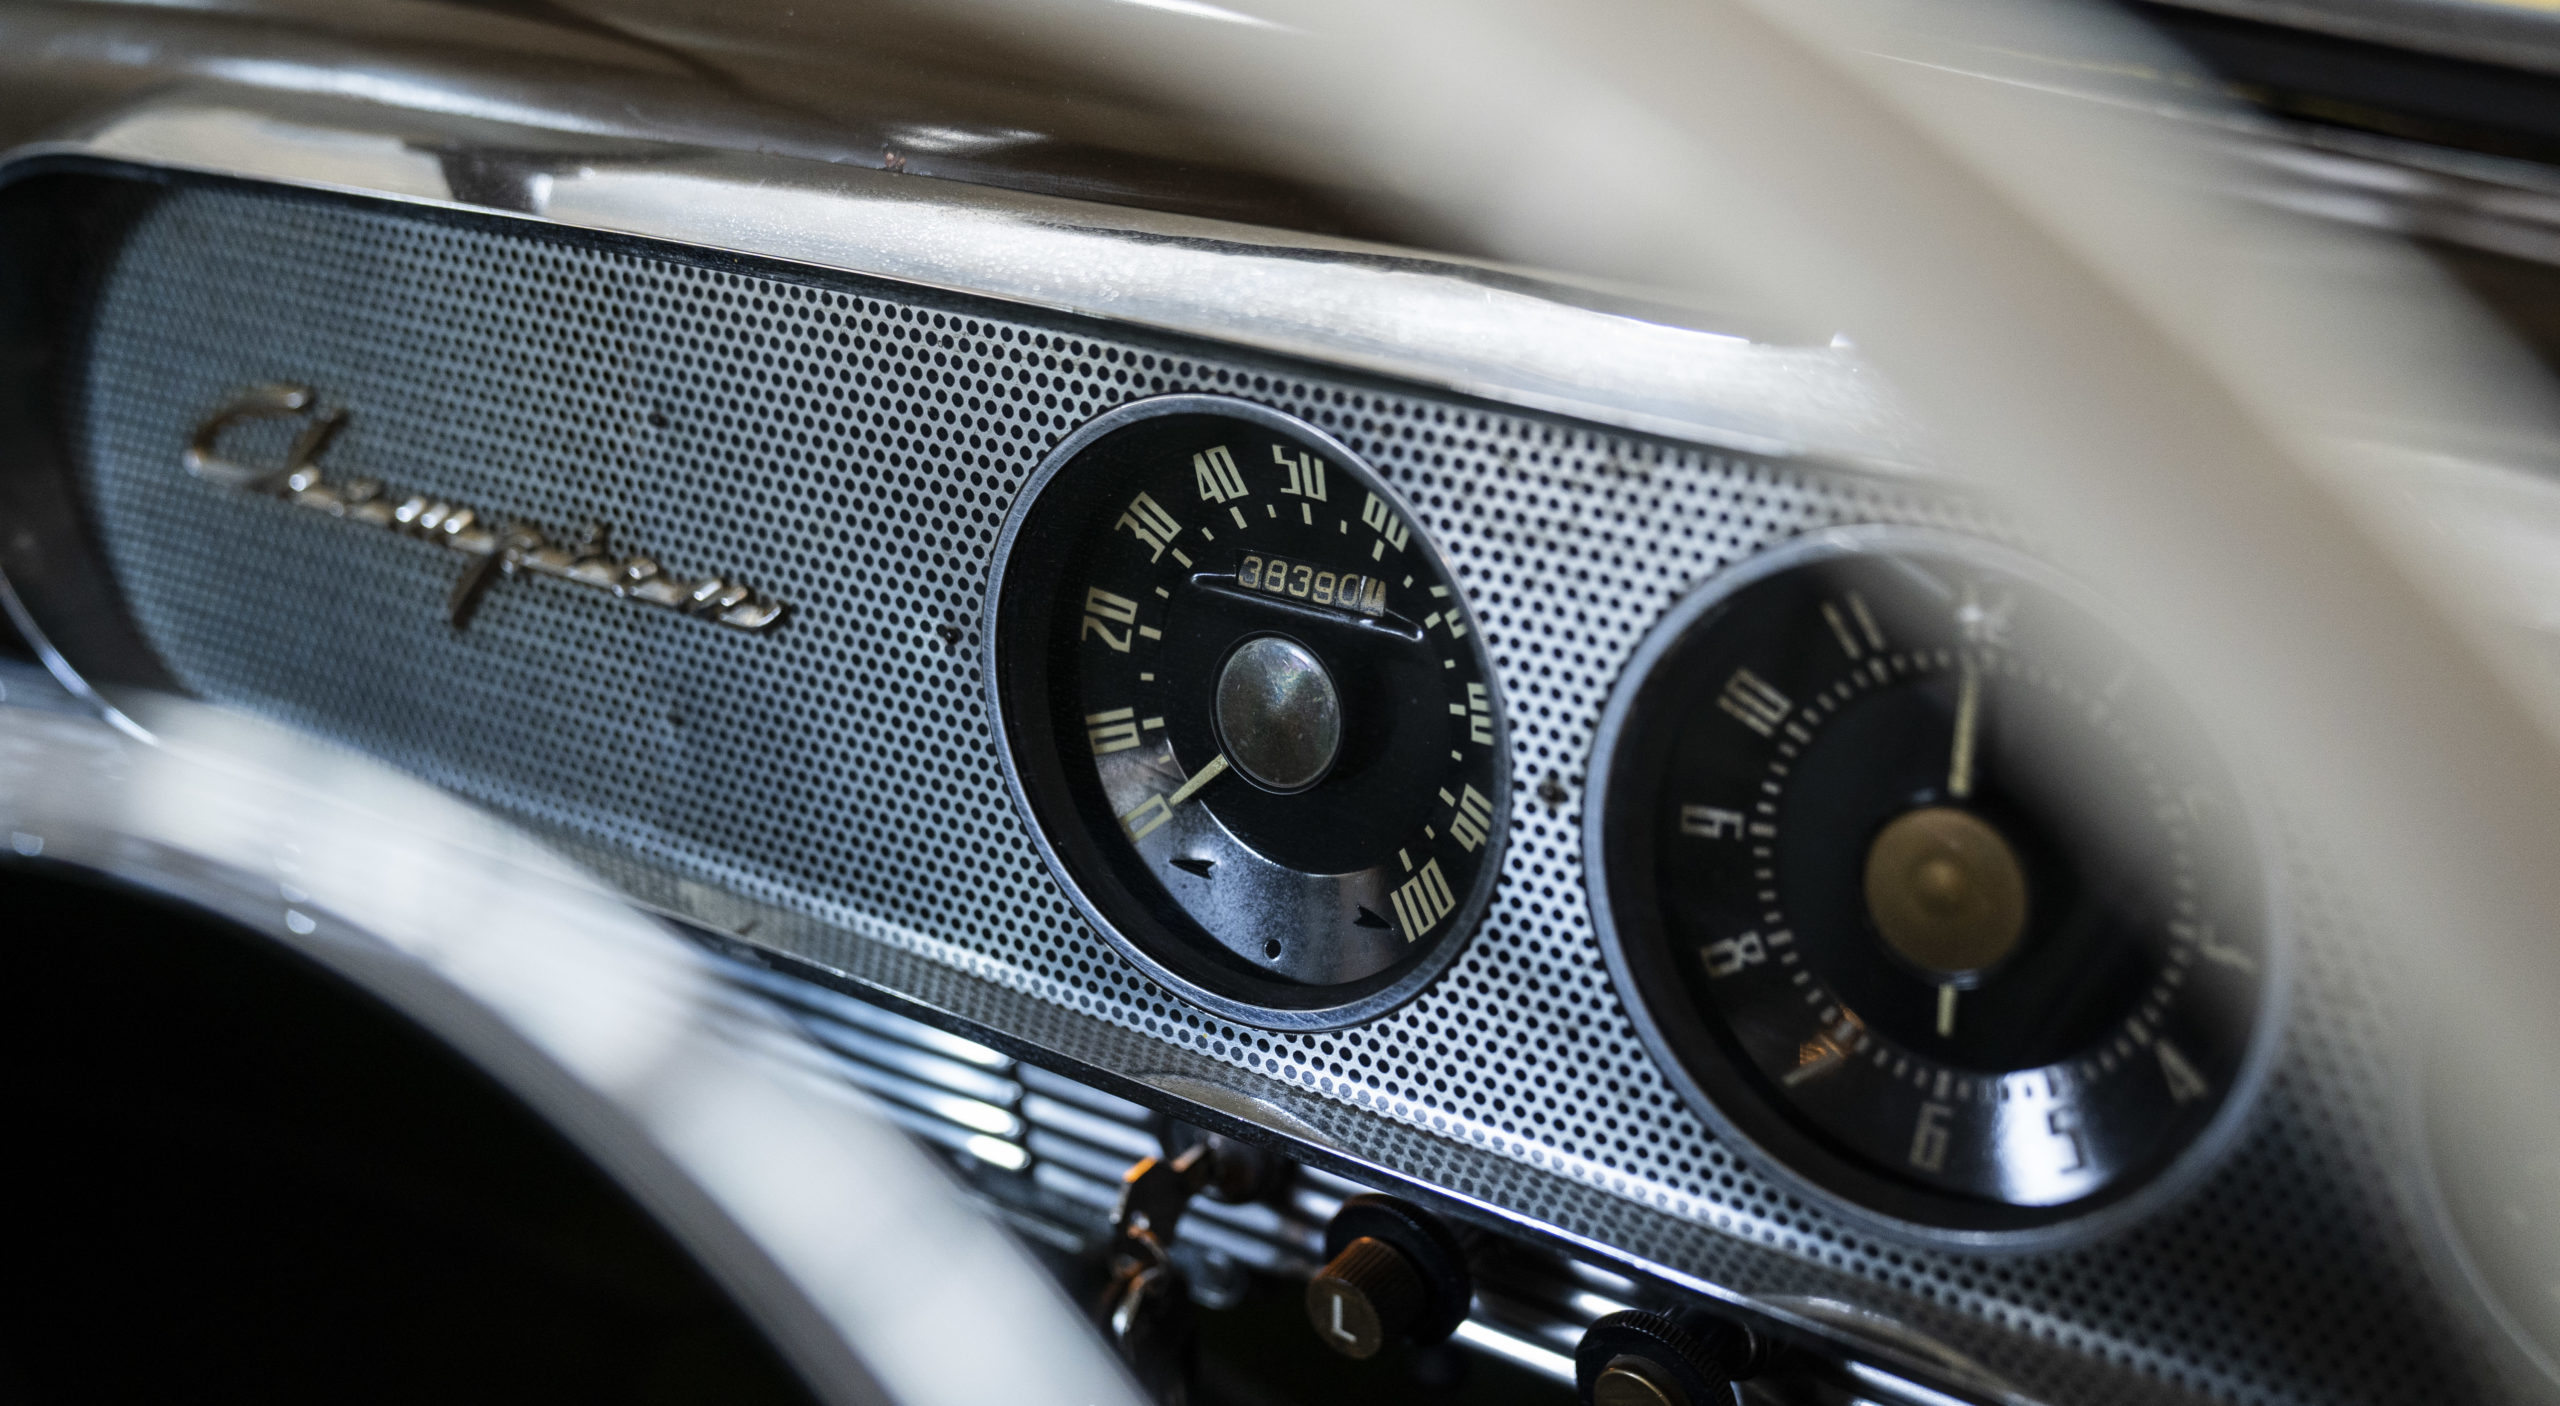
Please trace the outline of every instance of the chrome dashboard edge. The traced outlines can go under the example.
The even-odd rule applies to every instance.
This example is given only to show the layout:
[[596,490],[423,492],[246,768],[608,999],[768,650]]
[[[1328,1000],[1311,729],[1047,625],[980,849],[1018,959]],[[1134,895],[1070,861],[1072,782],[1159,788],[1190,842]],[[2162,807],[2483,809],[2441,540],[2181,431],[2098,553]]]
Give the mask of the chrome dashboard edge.
[[1690,327],[1585,305],[1626,295],[1452,257],[784,156],[668,147],[456,115],[429,104],[401,107],[224,84],[193,85],[146,98],[69,133],[24,143],[0,156],[0,184],[83,160],[240,179],[452,209],[846,272],[1196,336],[1626,429],[1891,476],[1931,472],[1916,425],[1847,344],[1784,345]]
[[[538,827],[542,842],[597,875],[636,906],[687,927],[729,958],[859,1000],[1130,1101],[1162,1109],[1205,1131],[1274,1147],[1309,1167],[1421,1202],[1450,1218],[1635,1280],[1658,1306],[1688,1301],[1709,1303],[1816,1351],[1818,1361],[1876,1401],[1954,1402],[1962,1406],[2042,1406],[2096,1385],[2053,1360],[1941,1310],[1929,1302],[1759,1244],[1740,1227],[1712,1227],[1633,1200],[1569,1167],[1531,1167],[1413,1125],[1378,1122],[1360,1106],[1314,1097],[1289,1084],[1045,1001],[788,910],[675,878],[574,834]],[[1525,1182],[1539,1188],[1541,1215],[1508,1206]]]

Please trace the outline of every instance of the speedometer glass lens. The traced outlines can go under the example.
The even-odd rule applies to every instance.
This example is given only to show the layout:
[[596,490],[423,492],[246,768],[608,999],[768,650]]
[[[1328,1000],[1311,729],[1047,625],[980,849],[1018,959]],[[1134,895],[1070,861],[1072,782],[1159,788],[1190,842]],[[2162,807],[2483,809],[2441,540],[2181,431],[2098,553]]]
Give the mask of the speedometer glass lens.
[[1408,998],[1448,963],[1484,908],[1496,876],[1509,796],[1504,731],[1482,642],[1453,575],[1397,495],[1343,447],[1303,423],[1246,402],[1182,396],[1128,406],[1072,436],[1033,482],[1008,526],[990,615],[990,679],[1009,772],[1057,875],[1100,931],[1165,985],[1222,1014],[1275,1028],[1312,1028],[1361,1020]]
[[2014,555],[1938,534],[1875,529],[1809,538],[1710,584],[1658,629],[1609,709],[1589,834],[1603,943],[1639,1026],[1709,1122],[1801,1187],[1868,1220],[1944,1242],[2058,1238],[2149,1192],[2163,1194],[2207,1157],[2256,1079],[2274,983],[2267,882],[2243,798],[2149,669],[2050,573]]

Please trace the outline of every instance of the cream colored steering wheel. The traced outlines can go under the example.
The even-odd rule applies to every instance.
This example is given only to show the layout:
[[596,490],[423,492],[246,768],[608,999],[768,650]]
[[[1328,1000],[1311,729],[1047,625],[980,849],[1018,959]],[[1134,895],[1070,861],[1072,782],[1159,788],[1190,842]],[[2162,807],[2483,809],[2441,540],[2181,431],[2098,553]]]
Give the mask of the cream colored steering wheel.
[[2147,113],[2087,95],[2110,68],[2168,62],[2113,16],[2054,7],[1751,0],[1594,6],[1262,0],[1174,32],[1134,5],[1124,26],[994,1],[984,13],[1009,36],[1073,51],[1104,74],[1212,114],[1308,175],[1393,191],[1508,258],[1714,300],[1736,288],[1851,336],[1927,425],[1941,469],[2005,497],[2056,557],[2111,595],[2154,654],[2352,885],[2351,904],[2436,985],[2428,1009],[2492,1038],[2444,1042],[2442,1069],[2497,1126],[2438,1128],[2438,1146],[2552,1144],[2560,1112],[2549,1070],[2560,1065],[2560,762],[2551,678],[2497,606],[2506,587],[2435,526],[2456,480],[2543,502],[2551,490],[2476,448],[2556,443],[2543,385],[2472,309],[2405,250],[2280,220],[2220,196],[2225,173]]

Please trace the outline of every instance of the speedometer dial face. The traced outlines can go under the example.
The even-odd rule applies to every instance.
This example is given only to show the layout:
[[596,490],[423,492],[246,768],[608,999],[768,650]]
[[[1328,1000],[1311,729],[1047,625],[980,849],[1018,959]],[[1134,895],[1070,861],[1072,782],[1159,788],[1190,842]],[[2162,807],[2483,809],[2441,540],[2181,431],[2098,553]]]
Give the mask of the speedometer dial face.
[[1026,491],[1007,529],[989,614],[990,681],[1009,772],[1054,870],[1098,930],[1162,982],[1210,1010],[1269,1027],[1314,1029],[1368,1018],[1413,995],[1452,959],[1489,900],[1508,818],[1508,772],[1503,723],[1481,637],[1453,576],[1398,496],[1340,445],[1305,424],[1248,402],[1173,396],[1124,408],[1071,437]]
[[1809,538],[1715,582],[1675,612],[1648,643],[1605,720],[1588,836],[1605,948],[1637,1023],[1711,1124],[1805,1189],[1870,1221],[1940,1242],[2052,1241],[2119,1223],[2199,1169],[2239,1114],[2264,1062],[2277,953],[2256,836],[2240,794],[2150,671],[2051,574],[2014,555],[1938,534],[1871,528]]

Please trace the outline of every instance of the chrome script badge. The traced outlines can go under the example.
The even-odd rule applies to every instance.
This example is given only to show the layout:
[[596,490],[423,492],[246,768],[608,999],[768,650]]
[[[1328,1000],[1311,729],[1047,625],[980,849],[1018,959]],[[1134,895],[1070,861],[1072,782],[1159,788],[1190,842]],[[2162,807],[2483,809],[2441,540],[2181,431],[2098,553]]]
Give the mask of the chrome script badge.
[[249,390],[198,425],[183,456],[186,470],[205,481],[269,496],[335,518],[364,523],[429,542],[472,559],[448,594],[447,615],[455,629],[466,627],[491,583],[526,573],[557,579],[748,632],[766,631],[783,619],[787,606],[720,575],[691,578],[669,573],[648,555],[610,553],[603,524],[592,524],[573,537],[556,539],[524,521],[492,519],[474,508],[427,495],[401,493],[368,476],[328,480],[316,461],[347,421],[343,410],[314,411],[278,466],[243,465],[220,455],[217,442],[224,431],[243,420],[312,413],[317,398],[309,387],[272,383]]

